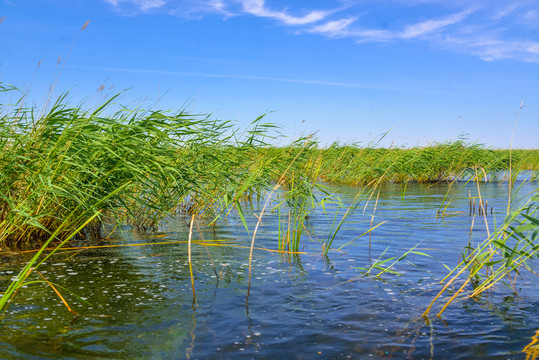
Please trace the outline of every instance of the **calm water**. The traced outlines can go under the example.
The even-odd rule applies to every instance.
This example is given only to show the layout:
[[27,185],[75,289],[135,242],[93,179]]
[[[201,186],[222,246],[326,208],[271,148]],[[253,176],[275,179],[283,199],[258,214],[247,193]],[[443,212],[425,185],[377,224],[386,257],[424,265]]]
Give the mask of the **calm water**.
[[[258,250],[254,255],[252,284],[249,306],[245,308],[248,268],[248,250],[240,247],[193,247],[196,296],[193,302],[185,244],[174,244],[109,248],[59,254],[40,269],[43,276],[57,285],[78,317],[69,312],[48,285],[36,284],[21,290],[0,325],[0,359],[76,358],[227,359],[368,359],[467,359],[478,358],[501,359],[526,359],[522,349],[530,342],[539,326],[539,279],[526,273],[516,282],[520,292],[516,296],[502,286],[478,300],[464,300],[452,304],[440,319],[433,316],[429,326],[420,316],[440,288],[438,281],[448,273],[443,264],[453,267],[457,262],[462,249],[468,242],[473,216],[469,215],[468,191],[477,196],[477,185],[455,185],[449,192],[447,183],[433,186],[408,185],[404,198],[400,185],[387,185],[381,191],[373,223],[388,221],[372,232],[370,255],[368,235],[343,248],[343,252],[331,252],[328,260],[320,257],[320,245],[305,237],[302,248],[307,254],[289,256]],[[184,217],[168,221],[157,234],[142,236],[126,231],[114,240],[117,244],[187,240],[187,226]],[[197,239],[229,239],[240,245],[248,245],[250,238],[239,219],[232,216],[214,228],[200,224],[193,236]],[[432,256],[411,255],[394,267],[402,276],[386,275],[380,279],[362,276],[358,267],[367,267],[372,259],[399,256],[417,244],[417,249]],[[364,202],[336,237],[334,246],[342,245],[369,229],[375,199],[364,209]],[[489,202],[488,227],[502,221],[507,199],[507,185],[482,184],[480,192]],[[257,239],[258,246],[276,249],[277,214],[265,214]],[[334,217],[334,207],[329,206],[327,215],[319,208],[307,221],[307,228],[321,238],[326,237]],[[24,256],[4,257],[0,263],[0,289],[5,288],[21,267]],[[471,240],[475,244],[487,235],[484,217],[475,216]],[[344,187],[336,189],[345,202],[351,200],[358,189]],[[445,218],[435,217],[447,193],[451,201]]]

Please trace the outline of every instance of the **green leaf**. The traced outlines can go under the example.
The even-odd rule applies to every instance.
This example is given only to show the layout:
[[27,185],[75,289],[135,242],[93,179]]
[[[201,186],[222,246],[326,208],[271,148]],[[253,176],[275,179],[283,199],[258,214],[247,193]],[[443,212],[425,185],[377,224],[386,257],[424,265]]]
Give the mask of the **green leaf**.
[[249,229],[247,223],[241,206],[238,201],[235,202],[238,212],[238,213],[245,228],[248,234],[249,236],[250,234]]

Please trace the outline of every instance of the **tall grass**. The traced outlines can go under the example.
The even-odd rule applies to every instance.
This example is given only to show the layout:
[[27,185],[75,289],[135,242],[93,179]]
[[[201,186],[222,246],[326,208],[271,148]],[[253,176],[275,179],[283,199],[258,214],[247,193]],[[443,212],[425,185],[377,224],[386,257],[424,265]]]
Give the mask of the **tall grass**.
[[[256,149],[266,145],[265,138],[270,137],[273,126],[258,119],[242,134],[229,122],[188,114],[182,111],[172,114],[138,108],[133,110],[113,105],[114,97],[93,111],[69,106],[64,95],[44,115],[36,117],[37,110],[19,102],[1,107],[0,132],[0,246],[13,246],[30,245],[46,241],[74,210],[78,222],[70,225],[76,229],[84,220],[82,214],[99,214],[86,230],[93,228],[99,230],[101,222],[106,220],[130,224],[142,230],[154,228],[160,220],[181,204],[196,213],[214,213],[223,204],[233,203],[262,193],[279,176],[288,160],[297,154],[296,147],[273,149],[270,156],[261,157]],[[300,179],[297,169],[292,169],[292,183]],[[62,231],[57,238],[61,238],[68,232]],[[88,235],[84,232],[77,236]]]
[[[530,170],[539,171],[539,149],[512,149],[511,153],[513,165],[513,169],[524,170]],[[505,158],[509,157],[509,150],[503,150],[497,149],[493,152],[499,157]]]
[[[210,145],[217,135],[213,123],[206,119],[196,119],[182,113],[167,115],[157,112],[120,110],[109,116],[100,116],[111,101],[91,112],[67,106],[61,97],[45,115],[35,119],[35,109],[26,109],[19,103],[0,119],[0,137],[1,141],[0,170],[2,174],[0,180],[0,244],[15,245],[26,245],[47,239],[74,210],[78,215],[88,212],[101,212],[93,225],[99,225],[105,216],[119,220],[124,220],[140,228],[151,227],[188,192],[197,185],[202,168],[196,169],[205,158],[204,145]],[[194,143],[203,150],[198,152],[191,150]],[[206,190],[204,186],[198,186],[197,191],[201,194]],[[185,139],[189,139],[189,146],[185,146]],[[72,223],[72,227],[78,227],[79,223]],[[187,157],[179,157],[180,152]]]
[[[509,168],[509,154],[488,149],[478,144],[468,144],[460,139],[454,142],[442,143],[435,143],[426,147],[400,148],[396,147],[392,148],[362,147],[355,145],[342,146],[335,144],[326,149],[319,150],[314,154],[321,167],[320,173],[323,180],[331,183],[348,184],[352,185],[365,184],[375,181],[404,183],[409,182],[428,183],[438,181],[449,180],[469,176],[474,168],[481,168],[485,170],[486,174],[497,175],[500,171]],[[536,161],[533,166],[537,167],[538,161]]]

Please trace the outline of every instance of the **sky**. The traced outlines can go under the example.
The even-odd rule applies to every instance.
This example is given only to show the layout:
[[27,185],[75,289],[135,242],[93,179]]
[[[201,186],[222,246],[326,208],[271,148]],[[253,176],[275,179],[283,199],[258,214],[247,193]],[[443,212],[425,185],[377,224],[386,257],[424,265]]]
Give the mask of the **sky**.
[[[72,104],[97,103],[121,91],[119,102],[125,105],[141,104],[163,110],[185,109],[190,112],[233,121],[240,127],[246,127],[260,115],[266,114],[265,121],[280,125],[282,133],[291,139],[312,133],[325,145],[335,142],[367,144],[376,143],[380,146],[421,146],[460,139],[496,148],[539,148],[539,3],[535,0],[494,1],[389,0],[301,0],[0,0],[0,82],[16,86],[27,95],[26,100],[37,106],[44,103],[50,88],[54,83],[54,97],[66,92]],[[0,93],[0,104],[14,100],[5,93]]]

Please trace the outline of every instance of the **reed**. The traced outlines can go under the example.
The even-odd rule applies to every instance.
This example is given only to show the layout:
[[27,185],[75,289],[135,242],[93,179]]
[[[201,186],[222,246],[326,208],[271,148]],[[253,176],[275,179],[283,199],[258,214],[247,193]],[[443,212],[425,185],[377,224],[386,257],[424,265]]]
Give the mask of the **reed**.
[[[314,192],[322,189],[320,182],[339,184],[380,184],[384,182],[414,182],[427,183],[481,175],[481,180],[494,179],[511,164],[516,169],[539,169],[539,152],[535,150],[513,150],[513,161],[509,161],[509,151],[487,149],[477,144],[466,144],[463,140],[407,149],[335,144],[322,149],[313,138],[305,145],[304,139],[298,139],[288,146],[276,147],[271,145],[272,140],[280,136],[275,125],[263,122],[263,116],[257,119],[242,133],[231,122],[212,119],[208,116],[187,114],[183,111],[168,113],[140,108],[130,109],[115,104],[117,97],[112,98],[93,110],[69,106],[65,93],[47,111],[26,106],[23,95],[11,104],[0,104],[0,166],[2,191],[0,195],[0,246],[29,245],[46,241],[72,209],[99,212],[98,218],[77,237],[86,235],[93,229],[98,233],[102,220],[127,223],[144,230],[154,228],[171,210],[180,206],[194,213],[216,216],[228,212],[231,206],[241,210],[240,203],[262,197],[293,162],[282,182],[285,196],[280,201],[290,210],[289,220],[291,232],[282,235],[291,239],[295,250],[303,229],[303,220],[311,209],[324,201],[316,199]],[[13,94],[16,89],[0,84],[0,91]],[[104,203],[99,201],[119,188],[123,189]]]
[[[462,261],[457,264],[442,281],[445,285],[429,305],[423,314],[424,318],[428,316],[432,307],[439,298],[446,292],[449,287],[463,277],[467,277],[457,290],[444,304],[437,314],[439,317],[445,310],[458,296],[477,297],[487,290],[495,287],[498,283],[502,283],[516,293],[516,283],[522,270],[529,271],[535,274],[530,265],[530,261],[539,257],[539,189],[537,189],[525,204],[520,206],[516,209],[509,211],[502,224],[480,244],[474,246],[470,244],[463,249]],[[471,290],[466,288],[471,284]]]
[[[513,169],[524,170],[530,170],[539,171],[539,149],[512,149],[511,153],[513,165]],[[509,150],[498,149],[493,151],[498,157],[503,158],[507,158],[510,154]]]
[[[485,148],[478,144],[468,144],[461,140],[453,142],[443,143],[435,143],[426,147],[402,148],[387,148],[367,147],[363,148],[356,145],[350,145],[342,146],[335,144],[326,149],[319,149],[312,154],[320,164],[320,173],[323,180],[332,183],[355,185],[378,181],[402,183],[411,182],[426,183],[463,178],[472,175],[474,167],[484,169],[486,175],[490,175],[493,179],[503,170],[507,170],[509,166],[509,154],[505,151],[496,151]],[[533,156],[533,151],[522,150],[521,156],[527,155],[524,160],[513,163],[515,169],[533,168],[538,169],[539,159]]]
[[[0,194],[0,247],[19,246],[34,246],[47,240],[72,210],[100,214],[77,238],[99,233],[103,221],[126,223],[143,230],[152,229],[175,208],[181,207],[199,215],[210,215],[219,218],[233,207],[241,211],[241,204],[263,196],[293,162],[282,181],[283,195],[279,204],[287,207],[288,224],[282,234],[279,247],[297,251],[304,228],[304,220],[313,208],[323,204],[328,198],[316,199],[315,190],[327,194],[320,182],[340,184],[380,184],[384,182],[428,182],[448,180],[470,176],[479,168],[483,180],[489,173],[494,177],[509,166],[508,151],[486,149],[479,145],[459,141],[409,149],[333,145],[327,148],[320,148],[315,139],[298,139],[288,146],[274,147],[270,142],[280,135],[275,125],[263,122],[263,116],[257,119],[242,133],[229,122],[212,119],[208,116],[187,114],[183,111],[168,113],[140,108],[129,109],[115,104],[116,96],[93,110],[69,106],[66,95],[61,96],[47,111],[26,106],[23,95],[11,104],[1,104],[0,113],[0,184],[3,190]],[[513,150],[514,169],[538,169],[539,158],[537,150]],[[13,94],[16,89],[1,84],[1,92]],[[327,246],[336,238],[330,235]]]
[[[168,113],[140,108],[130,109],[114,104],[117,95],[93,110],[70,106],[66,95],[62,96],[47,110],[28,107],[23,103],[24,95],[14,102],[0,105],[0,235],[0,249],[20,247],[40,249],[21,271],[17,279],[2,295],[0,310],[4,310],[22,285],[32,283],[27,280],[43,261],[73,239],[83,240],[100,237],[103,223],[127,224],[144,231],[156,228],[161,220],[179,210],[186,210],[193,215],[219,217],[233,206],[241,210],[240,204],[273,188],[276,179],[290,193],[309,193],[314,177],[305,178],[295,160],[301,158],[303,151],[311,142],[300,139],[287,147],[271,148],[265,141],[274,137],[274,125],[262,122],[263,116],[257,119],[242,133],[229,122],[215,120],[203,115],[191,115],[184,112]],[[13,95],[18,89],[1,85],[1,90]],[[264,157],[256,150],[268,147]],[[45,249],[54,249],[45,256]]]
[[[183,110],[173,114],[150,110],[118,108],[114,103],[115,97],[93,110],[68,106],[65,94],[47,112],[36,118],[37,109],[25,107],[21,102],[1,105],[0,132],[0,247],[33,246],[44,243],[74,210],[78,222],[70,225],[76,229],[84,219],[77,216],[89,212],[98,214],[97,218],[76,236],[82,238],[91,235],[92,229],[98,236],[102,221],[126,223],[142,230],[155,228],[162,219],[180,206],[200,214],[218,212],[222,204],[234,203],[262,193],[280,174],[287,161],[295,155],[294,147],[274,149],[272,156],[261,158],[256,149],[267,144],[263,140],[271,135],[272,124],[263,124],[259,118],[240,137],[230,122],[213,120],[207,116],[186,114]],[[61,240],[69,231],[65,230],[57,236]],[[3,86],[4,91],[17,91]],[[294,176],[296,182],[302,177]]]
[[[0,310],[5,308],[17,291],[47,256],[44,249],[56,251],[73,239],[84,240],[101,237],[102,223],[127,224],[144,231],[155,229],[162,220],[178,211],[187,211],[191,216],[212,218],[212,224],[236,210],[249,233],[243,207],[273,194],[271,210],[279,214],[279,235],[276,243],[277,251],[297,253],[306,236],[319,242],[317,235],[309,233],[306,225],[310,212],[331,202],[345,211],[321,237],[322,254],[327,256],[330,250],[340,250],[345,244],[333,247],[339,238],[338,233],[352,213],[365,201],[369,202],[380,184],[388,182],[406,183],[411,182],[428,183],[462,178],[483,181],[497,179],[502,170],[539,169],[539,152],[530,150],[493,150],[459,141],[407,149],[335,144],[324,149],[311,137],[297,139],[287,146],[273,146],[272,142],[285,140],[274,124],[264,122],[264,116],[257,118],[243,132],[230,121],[215,120],[209,116],[190,114],[184,111],[166,112],[138,107],[131,109],[117,104],[118,94],[97,107],[71,106],[66,93],[42,110],[28,105],[18,90],[0,83],[0,92],[16,100],[0,105],[0,252],[7,248],[26,247],[40,249],[4,294],[0,303]],[[485,243],[469,251],[459,269],[469,269],[480,294],[509,273],[525,266],[528,258],[537,255],[536,232],[530,228],[538,221],[535,206],[520,209]],[[365,185],[351,204],[345,205],[333,194],[327,184]],[[379,260],[368,271],[378,270],[390,274],[393,265],[385,267],[391,260]],[[382,224],[373,225],[371,220],[371,228],[359,235],[354,241]],[[250,249],[252,257],[256,232],[255,228]],[[483,268],[489,268],[489,275],[480,275]],[[502,253],[505,261],[493,260]]]

